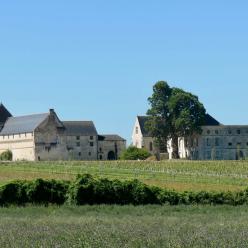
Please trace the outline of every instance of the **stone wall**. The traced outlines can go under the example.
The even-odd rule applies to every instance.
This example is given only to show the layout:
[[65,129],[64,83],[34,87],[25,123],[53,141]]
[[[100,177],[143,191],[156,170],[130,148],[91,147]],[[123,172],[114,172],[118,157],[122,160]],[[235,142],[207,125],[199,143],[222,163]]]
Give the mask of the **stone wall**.
[[104,141],[98,141],[98,159],[101,160],[113,160],[119,158],[121,154],[126,148],[126,141],[120,141],[122,140],[116,141],[110,141],[112,140],[107,141],[103,140]]
[[8,135],[0,136],[0,154],[5,151],[9,150],[12,152],[14,161],[21,160],[31,160],[31,161],[35,160],[34,143],[34,138],[33,133],[20,133],[22,134]]

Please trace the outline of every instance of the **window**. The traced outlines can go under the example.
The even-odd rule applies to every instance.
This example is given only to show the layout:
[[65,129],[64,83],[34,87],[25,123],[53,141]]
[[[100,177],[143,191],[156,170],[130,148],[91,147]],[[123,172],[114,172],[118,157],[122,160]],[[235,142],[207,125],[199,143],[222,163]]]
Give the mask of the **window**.
[[230,142],[229,141],[228,146],[232,146],[232,143]]
[[90,136],[90,140],[93,140],[93,136]]
[[88,155],[91,156],[91,152],[89,152]]
[[140,128],[136,127],[136,134],[138,134],[139,129]]
[[80,136],[76,136],[76,140],[80,140]]
[[208,138],[206,139],[207,143],[207,147],[208,146],[212,145],[210,143],[210,139]]
[[215,146],[219,146],[219,138],[215,138]]
[[207,134],[210,134],[211,133],[210,130],[207,130]]
[[228,134],[232,134],[232,131],[230,130],[228,130]]
[[99,148],[99,151],[102,152],[102,148]]
[[237,132],[237,134],[241,134],[241,130],[238,129]]
[[219,131],[217,130],[215,130],[215,134],[219,134]]
[[80,147],[80,142],[76,142],[76,146],[79,147]]
[[102,155],[101,156],[100,154],[99,159],[102,160]]
[[153,151],[153,143],[151,141],[149,145],[150,151]]
[[94,146],[94,142],[90,142],[90,146],[93,147]]
[[81,152],[80,153],[79,151],[78,156],[81,156]]
[[248,141],[246,145],[248,146]]

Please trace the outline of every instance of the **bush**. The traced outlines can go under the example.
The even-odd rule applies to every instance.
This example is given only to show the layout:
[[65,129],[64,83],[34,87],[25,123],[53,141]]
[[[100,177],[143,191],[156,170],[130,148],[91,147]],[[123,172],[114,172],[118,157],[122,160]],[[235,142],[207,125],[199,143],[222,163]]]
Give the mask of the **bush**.
[[145,160],[149,157],[152,155],[145,149],[143,147],[142,149],[134,147],[135,146],[131,146],[121,154],[120,159],[123,160]]
[[199,192],[178,192],[173,190],[163,189],[157,187],[149,186],[137,180],[124,181],[104,179],[97,179],[88,174],[83,175],[79,175],[75,181],[70,183],[65,181],[48,180],[38,179],[30,182],[24,181],[15,181],[0,187],[0,206],[17,205],[23,205],[27,203],[40,204],[57,204],[59,205],[67,202],[71,204],[81,205],[88,204],[118,204],[122,205],[127,204],[139,205],[152,204],[168,204],[172,205],[185,204],[204,204],[219,205],[224,204],[236,206],[235,205],[248,204],[248,189],[237,192],[207,192],[203,191]]
[[25,181],[15,181],[5,185],[0,188],[0,205],[4,206],[12,204],[21,205],[26,203],[27,201],[27,192],[26,194],[27,185]]
[[161,190],[156,187],[150,187],[142,183],[137,180],[128,181],[124,182],[117,180],[112,181],[107,179],[95,179],[87,174],[80,177],[79,175],[77,179],[71,186],[68,193],[68,202],[79,205],[86,204],[132,204],[136,205],[147,204],[160,204],[159,195]]
[[29,184],[27,188],[27,193],[28,201],[32,203],[44,204],[46,205],[50,203],[59,205],[64,203],[66,200],[66,196],[69,185],[69,183],[61,181],[37,179]]
[[1,153],[0,156],[0,160],[3,161],[12,161],[12,156],[13,158],[12,152],[9,150],[6,151]]

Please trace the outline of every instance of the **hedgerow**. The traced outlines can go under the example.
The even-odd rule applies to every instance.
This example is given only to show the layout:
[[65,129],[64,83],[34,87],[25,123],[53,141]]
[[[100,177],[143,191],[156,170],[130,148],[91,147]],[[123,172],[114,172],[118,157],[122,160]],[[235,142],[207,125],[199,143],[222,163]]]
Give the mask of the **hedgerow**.
[[237,205],[248,204],[248,189],[237,192],[208,192],[204,191],[198,192],[180,192],[147,185],[137,180],[124,181],[116,180],[111,180],[104,178],[95,178],[88,174],[84,174],[77,177],[75,181],[70,182],[66,181],[50,180],[39,179],[32,181],[14,181],[5,185],[0,187],[0,206],[17,205],[24,205],[28,203],[45,205],[52,204],[60,205],[65,204],[81,205],[88,204],[117,204],[121,205],[130,204],[135,205],[158,204],[162,205],[164,204],[173,205],[186,204],[184,205],[200,204],[219,205],[223,204],[236,206]]

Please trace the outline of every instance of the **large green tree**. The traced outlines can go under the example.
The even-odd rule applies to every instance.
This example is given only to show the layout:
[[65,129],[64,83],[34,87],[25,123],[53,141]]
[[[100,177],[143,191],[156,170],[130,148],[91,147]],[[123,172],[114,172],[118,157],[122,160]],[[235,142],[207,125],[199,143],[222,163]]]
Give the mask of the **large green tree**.
[[172,139],[172,147],[173,151],[172,156],[174,158],[179,158],[178,147],[178,137],[188,137],[197,134],[201,133],[201,126],[205,124],[205,119],[206,111],[203,105],[199,100],[197,96],[178,88],[171,88],[168,83],[163,81],[158,81],[153,87],[153,92],[152,96],[147,99],[150,105],[150,109],[146,112],[149,117],[146,127],[154,138],[159,148],[165,151],[164,147],[165,148],[169,139]]

